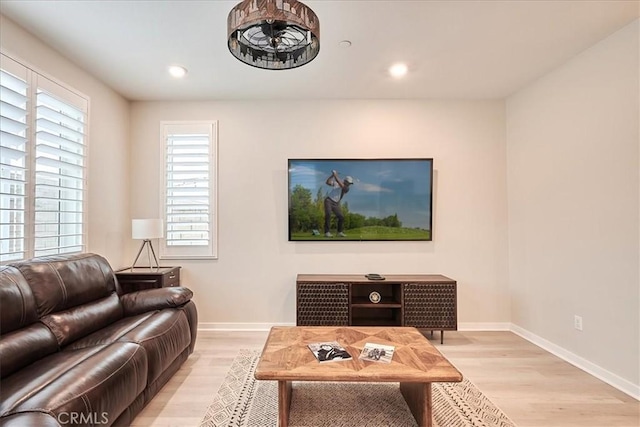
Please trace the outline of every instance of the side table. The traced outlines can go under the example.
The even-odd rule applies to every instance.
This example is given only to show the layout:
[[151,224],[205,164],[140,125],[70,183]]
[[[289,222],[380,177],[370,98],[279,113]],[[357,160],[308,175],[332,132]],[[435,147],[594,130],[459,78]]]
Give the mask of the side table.
[[180,286],[180,265],[173,267],[138,267],[121,269],[115,272],[116,277],[121,287],[123,293],[128,293],[141,290],[155,288]]

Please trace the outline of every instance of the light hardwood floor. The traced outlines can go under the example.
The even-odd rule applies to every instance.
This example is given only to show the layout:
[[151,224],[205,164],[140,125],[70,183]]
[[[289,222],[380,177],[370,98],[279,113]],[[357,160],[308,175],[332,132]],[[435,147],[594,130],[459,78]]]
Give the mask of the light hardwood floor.
[[[430,341],[471,381],[520,427],[640,427],[640,402],[510,332],[447,332],[442,346],[437,332]],[[239,349],[262,349],[268,332],[242,332],[200,331],[194,352],[183,366],[133,422],[132,426],[175,427],[192,427],[198,425]]]

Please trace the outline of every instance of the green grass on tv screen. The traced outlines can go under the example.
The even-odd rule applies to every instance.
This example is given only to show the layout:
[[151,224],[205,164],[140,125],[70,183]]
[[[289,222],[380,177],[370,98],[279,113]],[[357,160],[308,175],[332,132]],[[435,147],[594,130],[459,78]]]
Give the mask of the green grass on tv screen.
[[327,237],[320,231],[293,232],[291,235],[291,240],[305,240],[303,241],[314,240],[322,241],[329,240],[420,240],[430,240],[430,231],[421,229],[397,227],[371,226],[345,230],[346,237],[340,237],[336,235],[335,230],[331,233],[333,237]]

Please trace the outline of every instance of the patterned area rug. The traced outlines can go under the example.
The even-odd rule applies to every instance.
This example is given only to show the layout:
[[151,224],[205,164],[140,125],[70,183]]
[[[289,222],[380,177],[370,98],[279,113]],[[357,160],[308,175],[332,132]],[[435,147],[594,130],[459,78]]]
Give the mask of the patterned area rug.
[[[417,424],[401,394],[397,383],[346,383],[294,382],[290,416],[290,427],[341,426],[350,427],[354,426],[415,427]],[[253,375],[261,352],[252,350],[241,350],[234,362],[199,427],[277,427],[277,381],[256,381]],[[434,425],[438,427],[515,427],[514,423],[470,382],[465,379],[460,383],[433,383],[432,390]]]

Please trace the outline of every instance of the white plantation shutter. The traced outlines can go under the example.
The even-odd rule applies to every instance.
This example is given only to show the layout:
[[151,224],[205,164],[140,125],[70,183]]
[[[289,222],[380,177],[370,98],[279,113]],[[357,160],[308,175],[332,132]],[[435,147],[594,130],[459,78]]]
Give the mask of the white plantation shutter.
[[28,136],[29,126],[27,122],[29,105],[28,98],[28,70],[19,64],[3,56],[0,73],[0,252],[0,263],[26,258],[26,208],[27,180]]
[[217,231],[215,217],[215,188],[217,133],[217,122],[175,123],[163,122],[163,174],[162,178],[164,193],[162,204],[166,230],[164,240],[160,246],[160,258],[213,258],[217,256]]
[[79,252],[83,252],[85,247],[84,235],[85,168],[86,159],[85,134],[86,108],[84,100],[49,81],[40,78],[38,82],[36,116],[35,175],[35,212],[34,252],[36,256]]
[[86,174],[88,99],[43,76],[2,54],[0,66],[1,165],[0,204],[0,263],[38,256],[82,252],[86,250]]

